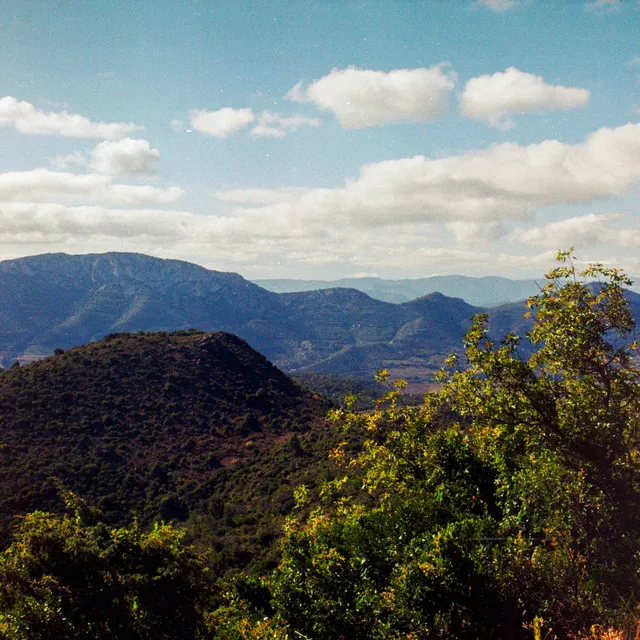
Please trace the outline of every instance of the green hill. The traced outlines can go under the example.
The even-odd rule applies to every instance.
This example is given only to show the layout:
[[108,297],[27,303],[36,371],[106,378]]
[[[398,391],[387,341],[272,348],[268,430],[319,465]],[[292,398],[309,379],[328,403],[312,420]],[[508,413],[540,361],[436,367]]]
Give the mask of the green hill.
[[[101,509],[107,522],[115,524],[129,523],[134,513],[144,525],[156,520],[209,518],[209,538],[219,532],[229,542],[223,565],[248,563],[257,552],[250,544],[256,535],[263,535],[262,547],[267,547],[279,530],[278,518],[290,508],[292,491],[299,480],[325,471],[330,431],[323,426],[328,402],[299,386],[238,337],[223,333],[176,332],[109,335],[106,339],[30,364],[0,373],[0,534],[6,542],[12,516],[35,509],[60,510],[59,486],[73,490]],[[244,512],[252,512],[252,520],[243,519]]]

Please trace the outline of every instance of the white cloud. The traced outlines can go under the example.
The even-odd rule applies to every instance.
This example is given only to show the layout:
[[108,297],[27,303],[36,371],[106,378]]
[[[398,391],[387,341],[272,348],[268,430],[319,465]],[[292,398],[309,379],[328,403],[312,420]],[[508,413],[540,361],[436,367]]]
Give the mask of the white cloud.
[[514,8],[519,4],[517,0],[477,0],[477,4],[483,6],[492,11],[499,12],[504,12]]
[[[266,110],[257,116],[252,109],[246,108],[240,109],[224,108],[216,111],[194,110],[190,111],[190,123],[193,128],[201,133],[221,138],[240,131],[255,122],[249,133],[253,137],[282,137],[305,126],[318,126],[323,122],[319,119],[298,115],[287,116]],[[181,120],[173,120],[172,126],[176,132],[180,132],[185,128]]]
[[250,135],[257,137],[284,137],[290,132],[294,132],[302,127],[309,126],[319,126],[323,123],[320,119],[302,116],[302,115],[285,116],[266,110],[260,114],[256,125],[251,128]]
[[[71,206],[60,204],[25,202],[4,202],[0,200],[0,249],[4,256],[58,250],[83,253],[112,250],[115,241],[121,249],[194,260],[217,269],[240,270],[246,274],[264,275],[264,265],[296,265],[300,274],[317,275],[317,267],[336,268],[347,272],[398,269],[404,274],[409,264],[417,276],[425,270],[442,269],[442,265],[464,265],[482,273],[496,269],[535,269],[538,264],[541,272],[552,263],[552,252],[535,256],[511,255],[500,252],[475,252],[423,246],[424,238],[417,236],[412,230],[377,236],[350,229],[325,229],[319,245],[317,232],[293,236],[281,227],[260,216],[232,217],[198,215],[185,211],[158,209],[116,209],[100,206]],[[212,247],[215,257],[211,263]]]
[[616,212],[600,213],[574,217],[550,223],[540,227],[520,230],[514,233],[514,238],[523,244],[534,247],[552,248],[573,246],[578,247],[589,247],[601,245],[624,247],[640,245],[640,231],[632,228],[621,228],[616,223],[624,220],[625,216]]
[[98,144],[91,153],[90,168],[98,173],[112,176],[147,174],[154,172],[153,163],[160,158],[160,152],[156,149],[152,149],[147,140],[126,138],[118,141],[105,141]]
[[[121,249],[194,260],[211,266],[264,276],[266,268],[276,277],[295,267],[300,277],[313,277],[321,266],[323,278],[362,271],[375,271],[387,277],[415,277],[448,268],[485,275],[505,270],[525,275],[551,267],[556,249],[574,244],[592,246],[595,258],[616,257],[602,242],[618,247],[640,247],[640,226],[610,214],[596,214],[527,230],[537,211],[548,206],[590,203],[598,199],[618,196],[640,181],[640,123],[612,129],[600,129],[576,145],[550,140],[527,146],[507,143],[468,153],[440,158],[408,158],[367,165],[337,188],[235,189],[216,193],[222,215],[202,215],[166,208],[180,196],[182,190],[115,184],[112,177],[94,173],[79,175],[41,170],[0,174],[0,250],[4,256],[22,246],[22,254],[56,249],[82,253],[112,249],[115,241]],[[446,248],[452,233],[457,237],[457,249]],[[482,243],[489,246],[478,252],[469,248]]]
[[71,114],[66,111],[46,113],[37,109],[34,105],[24,101],[19,101],[15,98],[10,96],[0,97],[0,126],[12,126],[21,133],[32,134],[57,135],[78,138],[103,138],[109,140],[119,139],[136,130],[142,128],[132,123],[116,122],[111,123],[101,122],[93,122],[86,117],[75,114]]
[[[508,221],[528,219],[537,208],[558,204],[579,204],[621,194],[640,180],[640,124],[630,124],[614,129],[603,128],[588,136],[583,144],[570,145],[553,139],[523,147],[514,143],[499,144],[482,151],[435,159],[420,156],[382,162],[362,167],[358,178],[346,180],[344,187],[332,189],[310,189],[294,192],[272,191],[270,198],[261,190],[262,203],[256,200],[256,190],[246,190],[246,205],[234,209],[237,215],[253,214],[294,233],[314,232],[330,226],[337,228],[381,228],[392,225],[463,222],[496,225]],[[219,198],[242,203],[242,190],[235,189],[231,196],[222,192]]]
[[590,98],[590,92],[585,89],[546,84],[542,77],[521,71],[511,66],[504,72],[480,76],[470,79],[466,84],[460,99],[461,112],[468,118],[486,121],[494,126],[505,127],[515,126],[508,115],[543,109],[573,109],[585,106]]
[[215,111],[199,110],[194,109],[190,111],[190,123],[192,128],[203,134],[221,138],[237,132],[243,129],[255,120],[255,115],[252,109],[246,108],[237,109],[226,107]]
[[173,131],[177,133],[181,133],[185,131],[185,124],[183,120],[177,119],[173,119],[170,124]]
[[456,75],[441,64],[430,68],[398,69],[388,72],[359,69],[353,66],[346,69],[334,69],[327,75],[313,82],[305,88],[300,81],[284,96],[294,101],[310,101],[320,108],[334,113],[344,128],[352,129],[373,127],[389,123],[405,121],[420,122],[433,120],[445,114],[449,108],[449,96],[455,85]]
[[53,172],[46,169],[37,169],[29,171],[0,173],[0,201],[59,203],[71,204],[76,203],[93,203],[120,206],[139,206],[147,204],[166,204],[177,200],[183,193],[179,187],[171,187],[164,189],[147,186],[112,184],[112,177],[95,174],[76,174],[64,172]]

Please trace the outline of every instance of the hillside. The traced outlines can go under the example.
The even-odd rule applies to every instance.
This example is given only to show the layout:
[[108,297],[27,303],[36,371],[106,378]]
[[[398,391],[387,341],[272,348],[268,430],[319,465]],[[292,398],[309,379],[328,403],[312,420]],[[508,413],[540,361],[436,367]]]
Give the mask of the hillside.
[[[347,310],[353,317],[350,325],[359,339],[346,343],[342,349],[333,349],[325,359],[313,363],[300,370],[330,373],[336,375],[358,375],[371,378],[376,369],[387,368],[395,377],[403,377],[415,383],[428,379],[429,374],[439,368],[444,357],[454,350],[459,351],[462,337],[470,324],[471,319],[479,310],[458,299],[454,299],[435,293],[409,303],[398,305],[370,300],[369,313],[361,320],[363,315],[362,308]],[[316,297],[322,295],[321,291],[289,295],[297,301],[303,296]],[[332,326],[326,316],[320,322],[319,327]],[[344,315],[345,311],[335,310],[336,315]],[[371,313],[372,308],[377,310],[379,315]],[[357,294],[366,298],[363,293]]]
[[[157,519],[187,519],[189,515],[213,513],[238,546],[242,537],[254,535],[262,524],[262,535],[268,538],[279,530],[272,520],[286,511],[296,484],[313,464],[326,468],[329,431],[323,427],[328,403],[300,387],[239,338],[225,333],[121,334],[31,364],[4,371],[0,375],[0,540],[6,541],[12,515],[35,509],[60,509],[59,484],[80,494],[102,510],[108,523],[129,522],[134,512],[143,525]],[[245,509],[253,512],[252,523],[238,522],[236,516]],[[305,458],[304,449],[315,452]]]
[[[112,332],[169,331],[193,328],[205,331],[227,331],[240,336],[280,367],[291,372],[312,371],[372,378],[375,371],[386,366],[395,375],[407,375],[422,382],[452,349],[459,347],[462,331],[477,309],[440,294],[437,313],[433,305],[416,303],[394,304],[378,301],[355,289],[340,288],[280,295],[264,290],[235,274],[212,271],[181,261],[159,259],[137,254],[112,253],[82,255],[50,254],[0,262],[0,365],[8,367],[17,359],[24,364],[50,354],[57,348],[65,349],[99,339]],[[459,317],[460,304],[466,317]],[[456,316],[455,322],[442,321]]]
[[174,260],[163,260],[139,254],[108,253],[81,255],[49,254],[0,262],[0,363],[5,365],[21,354],[26,361],[32,356],[49,355],[56,347],[64,349],[98,339],[111,332],[122,331],[158,331],[196,328],[208,331],[227,331],[243,334],[256,348],[261,349],[260,326],[253,319],[267,317],[277,324],[286,327],[286,321],[278,312],[278,296],[247,281],[237,274],[212,271],[190,263]]

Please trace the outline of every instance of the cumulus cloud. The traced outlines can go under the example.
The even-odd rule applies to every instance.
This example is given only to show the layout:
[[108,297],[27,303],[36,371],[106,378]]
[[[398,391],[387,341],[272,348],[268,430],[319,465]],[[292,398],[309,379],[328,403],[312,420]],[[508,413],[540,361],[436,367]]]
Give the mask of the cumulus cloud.
[[118,141],[105,141],[98,144],[91,153],[90,168],[97,173],[115,176],[145,174],[154,173],[153,163],[160,158],[160,151],[152,148],[147,140],[141,139],[124,138]]
[[508,117],[512,114],[544,109],[573,109],[586,106],[590,98],[590,92],[586,89],[547,84],[541,77],[510,67],[504,72],[498,72],[492,75],[484,75],[473,78],[468,81],[460,98],[460,108],[463,115],[470,119],[483,120],[494,126],[509,128],[514,126],[513,121]]
[[161,189],[149,186],[113,184],[110,176],[94,174],[76,174],[65,172],[55,172],[45,169],[37,169],[29,171],[0,173],[0,201],[38,202],[51,203],[94,203],[119,206],[139,206],[147,204],[166,204],[176,201],[183,193],[179,187],[172,187]]
[[215,111],[199,110],[195,109],[190,111],[190,124],[193,129],[203,134],[221,138],[224,138],[245,128],[255,120],[255,115],[252,109],[248,108],[235,109],[230,107],[226,107]]
[[255,126],[253,126],[249,134],[255,137],[284,137],[290,132],[294,132],[302,127],[309,126],[317,127],[321,125],[322,121],[317,118],[306,117],[301,115],[286,116],[266,110],[260,114]]
[[57,135],[78,138],[103,138],[107,140],[116,140],[124,137],[135,130],[143,128],[132,123],[118,122],[109,123],[105,122],[94,122],[83,116],[76,114],[71,114],[66,111],[45,113],[28,102],[18,100],[11,96],[0,97],[0,126],[11,126],[22,133],[30,134]]
[[[630,124],[613,129],[603,128],[588,136],[584,143],[572,145],[552,140],[526,146],[509,143],[495,145],[485,150],[442,158],[430,159],[423,156],[386,161],[362,167],[358,177],[346,181],[343,187],[332,189],[311,189],[295,192],[273,191],[269,204],[256,204],[255,190],[247,190],[244,206],[238,206],[236,212],[241,215],[251,209],[274,224],[279,220],[292,231],[301,226],[323,228],[327,223],[339,227],[379,228],[391,225],[438,222],[450,223],[461,221],[482,224],[527,219],[537,208],[557,204],[579,204],[621,194],[640,180],[640,124]],[[242,204],[242,190],[234,190],[232,198],[223,192],[218,197]]]
[[327,75],[304,87],[302,81],[294,86],[284,97],[297,102],[307,101],[324,110],[332,112],[339,120],[342,127],[349,129],[374,127],[389,123],[405,121],[421,122],[433,120],[445,114],[449,108],[449,97],[455,85],[456,74],[447,70],[446,65],[440,64],[430,68],[398,69],[388,72],[360,69],[352,66],[345,69],[334,69]]

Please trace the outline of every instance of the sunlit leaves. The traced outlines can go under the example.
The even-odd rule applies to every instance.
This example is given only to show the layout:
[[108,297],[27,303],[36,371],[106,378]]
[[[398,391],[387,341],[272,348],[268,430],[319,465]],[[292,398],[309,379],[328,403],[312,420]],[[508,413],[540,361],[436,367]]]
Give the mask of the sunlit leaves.
[[[368,498],[343,500],[338,484],[324,491],[326,506],[288,524],[282,564],[275,578],[277,602],[292,629],[318,638],[473,637],[484,634],[517,638],[525,627],[550,621],[560,634],[585,629],[593,622],[611,621],[619,614],[620,599],[639,590],[637,532],[640,528],[640,489],[638,455],[640,400],[632,317],[622,287],[630,282],[620,270],[593,265],[577,273],[572,250],[559,253],[560,266],[549,273],[547,283],[527,304],[534,323],[528,338],[538,348],[527,361],[519,355],[520,337],[510,334],[497,343],[488,338],[487,316],[477,315],[464,340],[465,359],[451,355],[438,377],[442,390],[427,397],[422,407],[404,408],[398,400],[402,385],[393,386],[372,412],[360,413],[342,409],[333,416],[350,431],[360,431],[365,438],[360,454],[350,459],[342,446],[334,454],[347,474],[355,474]],[[386,371],[377,378],[388,385]]]

